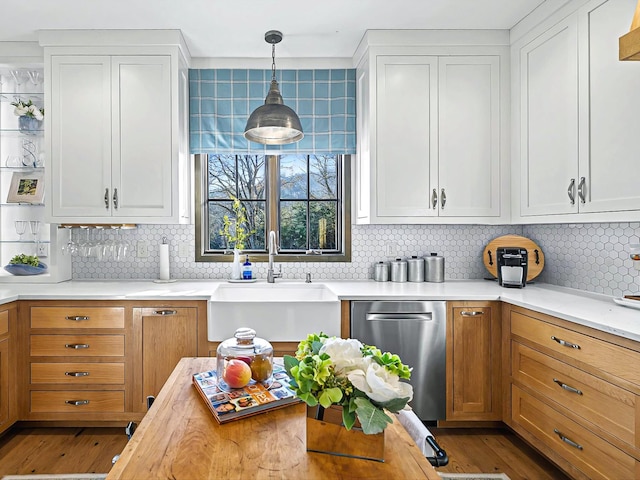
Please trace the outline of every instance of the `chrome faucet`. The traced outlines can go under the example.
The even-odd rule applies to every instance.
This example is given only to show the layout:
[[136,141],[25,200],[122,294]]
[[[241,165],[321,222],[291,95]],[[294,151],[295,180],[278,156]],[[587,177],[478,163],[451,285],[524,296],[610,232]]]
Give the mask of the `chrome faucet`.
[[277,252],[276,235],[275,231],[270,231],[268,239],[268,260],[267,283],[274,283],[276,278],[282,278],[281,265],[278,272],[274,272],[274,257]]

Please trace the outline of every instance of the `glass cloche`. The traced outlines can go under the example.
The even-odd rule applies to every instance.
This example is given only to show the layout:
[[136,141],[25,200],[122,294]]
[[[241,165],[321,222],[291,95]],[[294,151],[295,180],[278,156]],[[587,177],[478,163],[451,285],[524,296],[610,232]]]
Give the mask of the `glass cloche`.
[[240,388],[258,382],[269,388],[273,380],[273,347],[269,342],[256,336],[255,330],[245,327],[236,329],[234,337],[221,342],[217,349],[217,369],[218,387],[223,391],[228,392],[235,388]]

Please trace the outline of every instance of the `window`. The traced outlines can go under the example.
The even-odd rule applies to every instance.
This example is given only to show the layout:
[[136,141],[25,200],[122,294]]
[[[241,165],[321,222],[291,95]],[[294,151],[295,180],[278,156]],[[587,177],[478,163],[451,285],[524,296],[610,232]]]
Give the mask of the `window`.
[[246,215],[246,228],[250,233],[243,250],[260,260],[260,254],[267,254],[267,234],[272,230],[277,232],[279,247],[279,261],[350,261],[350,179],[349,171],[350,155],[227,155],[196,155],[198,178],[197,203],[200,207],[196,219],[197,261],[223,261],[229,257],[225,254],[235,245],[229,245],[222,233],[225,214],[231,222],[230,231],[234,232],[236,215],[233,209],[233,199],[237,197]]

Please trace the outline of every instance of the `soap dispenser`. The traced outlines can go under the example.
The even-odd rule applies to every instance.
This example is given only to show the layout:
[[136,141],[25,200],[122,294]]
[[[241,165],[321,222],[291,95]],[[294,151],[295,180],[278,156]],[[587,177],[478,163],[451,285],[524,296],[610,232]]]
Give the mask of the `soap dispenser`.
[[242,272],[242,279],[245,280],[251,280],[252,278],[252,265],[250,261],[249,262],[249,257],[250,256],[246,255],[246,260],[243,265]]

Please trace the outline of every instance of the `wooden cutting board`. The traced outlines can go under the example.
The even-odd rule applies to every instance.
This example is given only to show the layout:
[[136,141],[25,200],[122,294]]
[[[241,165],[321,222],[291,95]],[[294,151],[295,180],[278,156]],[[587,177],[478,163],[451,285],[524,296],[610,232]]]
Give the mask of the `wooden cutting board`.
[[527,281],[531,281],[540,274],[544,266],[544,255],[541,248],[532,240],[522,236],[516,235],[505,235],[496,238],[490,241],[485,248],[483,252],[483,263],[491,275],[496,278],[498,277],[497,266],[497,256],[496,252],[498,247],[517,247],[526,249],[528,254],[527,277]]

